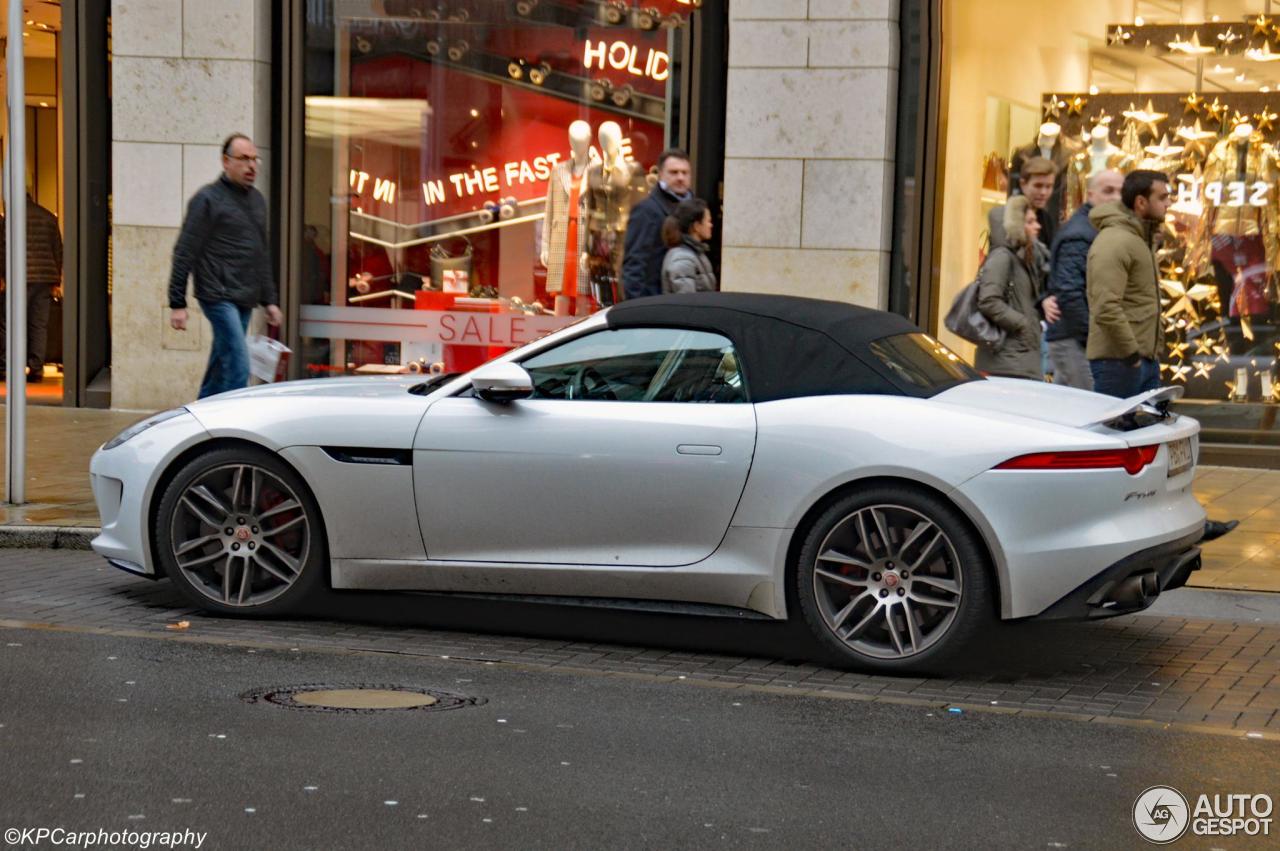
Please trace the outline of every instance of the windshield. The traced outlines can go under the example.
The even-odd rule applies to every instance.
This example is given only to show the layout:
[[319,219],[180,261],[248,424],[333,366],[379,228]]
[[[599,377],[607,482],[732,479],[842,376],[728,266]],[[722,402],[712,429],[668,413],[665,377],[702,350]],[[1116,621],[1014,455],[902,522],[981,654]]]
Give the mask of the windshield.
[[982,376],[937,340],[924,333],[906,333],[883,338],[869,344],[870,351],[900,380],[931,395],[935,394],[961,383],[976,380],[981,380]]

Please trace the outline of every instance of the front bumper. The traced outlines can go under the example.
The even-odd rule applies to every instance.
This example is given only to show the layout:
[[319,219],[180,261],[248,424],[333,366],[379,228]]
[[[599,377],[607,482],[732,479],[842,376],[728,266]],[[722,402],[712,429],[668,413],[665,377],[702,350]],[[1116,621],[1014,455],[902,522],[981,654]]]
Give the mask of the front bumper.
[[[1115,563],[1073,590],[1036,617],[1037,620],[1080,620],[1110,617],[1140,611],[1150,606],[1159,594],[1185,585],[1191,573],[1201,567],[1200,549],[1196,544],[1203,533],[1197,533],[1177,540],[1142,550]],[[1143,577],[1147,577],[1149,593],[1134,594],[1128,593]]]

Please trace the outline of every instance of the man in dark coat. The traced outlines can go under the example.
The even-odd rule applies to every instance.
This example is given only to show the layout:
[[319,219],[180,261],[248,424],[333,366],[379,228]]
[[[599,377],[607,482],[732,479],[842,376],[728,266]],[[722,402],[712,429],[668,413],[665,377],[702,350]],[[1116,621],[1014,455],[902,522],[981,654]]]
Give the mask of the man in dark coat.
[[249,375],[249,357],[245,338],[252,309],[259,304],[265,307],[268,324],[279,325],[282,318],[270,259],[265,198],[253,187],[259,162],[258,151],[250,139],[240,133],[226,139],[222,149],[223,176],[199,190],[192,198],[173,255],[169,288],[170,324],[176,330],[186,330],[188,319],[186,292],[188,277],[194,273],[195,295],[214,332],[207,369],[199,391],[199,398],[247,386]]
[[[28,193],[26,197],[27,236],[27,381],[34,384],[43,381],[43,368],[45,359],[49,319],[52,301],[61,285],[63,258],[63,243],[56,215],[38,204]],[[7,377],[6,327],[7,313],[0,304],[0,381]],[[0,216],[0,275],[4,275],[7,263],[4,218]]]
[[1055,383],[1093,391],[1093,379],[1085,353],[1089,329],[1089,308],[1087,298],[1087,264],[1089,249],[1099,231],[1088,219],[1094,206],[1119,200],[1124,178],[1119,171],[1107,170],[1096,173],[1089,178],[1087,200],[1064,225],[1054,239],[1048,289],[1057,299],[1062,318],[1049,326],[1046,335]]
[[662,225],[678,203],[691,197],[691,165],[688,155],[680,149],[668,149],[661,154],[658,161],[658,184],[647,198],[634,206],[630,212],[625,236],[622,278],[625,294],[628,299],[660,294],[662,290],[661,268],[667,247],[662,237]]

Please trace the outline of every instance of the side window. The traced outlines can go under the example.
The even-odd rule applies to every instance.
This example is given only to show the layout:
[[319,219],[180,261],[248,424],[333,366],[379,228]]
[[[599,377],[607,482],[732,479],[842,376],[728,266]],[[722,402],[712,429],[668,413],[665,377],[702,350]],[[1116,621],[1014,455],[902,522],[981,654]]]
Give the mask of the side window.
[[741,370],[731,341],[717,334],[688,330],[661,328],[636,328],[601,331],[579,338],[528,359],[521,364],[533,377],[535,399],[550,399],[640,402],[738,403],[748,401]]

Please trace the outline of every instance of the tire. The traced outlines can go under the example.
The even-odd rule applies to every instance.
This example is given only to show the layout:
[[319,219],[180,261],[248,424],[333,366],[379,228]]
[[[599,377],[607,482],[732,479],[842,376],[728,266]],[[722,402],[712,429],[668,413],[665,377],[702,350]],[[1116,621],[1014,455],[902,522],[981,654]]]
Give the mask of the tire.
[[240,447],[211,450],[186,463],[166,488],[157,511],[156,556],[179,591],[196,606],[214,613],[240,617],[273,616],[295,611],[326,585],[328,560],[325,532],[319,508],[305,483],[295,471],[275,455],[262,449]]
[[988,558],[977,536],[956,509],[938,497],[904,486],[880,485],[839,498],[808,527],[792,573],[801,616],[825,656],[837,664],[888,673],[942,671],[996,621]]

